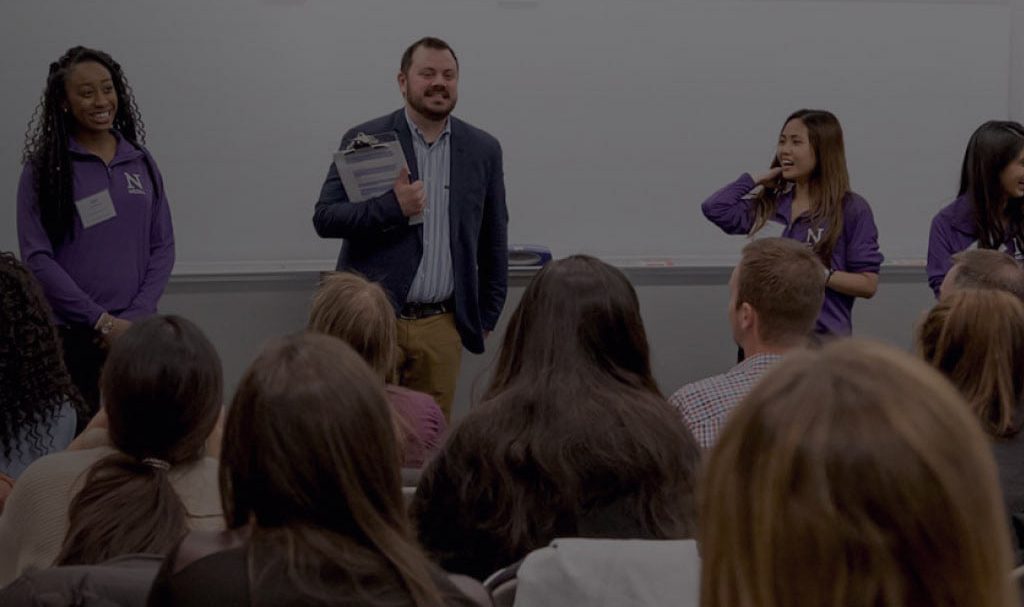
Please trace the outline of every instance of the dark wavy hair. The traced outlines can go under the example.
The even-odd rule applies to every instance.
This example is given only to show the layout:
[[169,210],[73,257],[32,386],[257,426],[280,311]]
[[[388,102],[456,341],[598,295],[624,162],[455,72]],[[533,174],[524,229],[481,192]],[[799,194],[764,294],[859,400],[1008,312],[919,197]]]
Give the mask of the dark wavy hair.
[[154,316],[136,324],[114,342],[102,373],[100,388],[109,421],[109,439],[117,452],[97,462],[89,470],[82,490],[73,498],[69,512],[69,526],[57,565],[94,564],[128,553],[168,553],[187,532],[187,509],[170,482],[170,471],[146,463],[151,458],[164,461],[172,467],[194,463],[205,457],[205,444],[219,417],[222,401],[222,365],[214,347],[195,324],[178,316]]
[[81,413],[85,411],[79,393],[72,383],[64,364],[60,341],[52,321],[50,309],[38,284],[28,270],[10,252],[0,252],[0,449],[5,459],[11,459],[15,446],[26,429],[30,446],[39,449],[45,447],[47,438],[52,445],[53,434],[49,429],[43,435],[38,428],[47,426],[58,413],[64,403],[69,403]]
[[1019,156],[1024,146],[1024,126],[1014,121],[988,121],[980,126],[971,136],[963,159],[958,196],[969,195],[974,210],[979,248],[997,249],[1012,239],[1017,251],[1024,251],[1024,200],[1017,198],[1007,200],[1000,181],[1001,172]]
[[70,237],[75,216],[73,199],[71,165],[68,152],[69,138],[76,126],[72,113],[64,111],[67,102],[66,79],[71,70],[80,63],[91,62],[100,64],[110,73],[118,100],[113,126],[127,141],[137,146],[145,139],[144,125],[138,111],[132,90],[119,64],[105,52],[76,45],[67,51],[56,61],[50,64],[46,84],[40,101],[28,125],[22,163],[31,164],[33,172],[33,185],[40,211],[42,223],[52,244],[56,246]]
[[609,537],[671,539],[690,538],[695,528],[695,491],[699,454],[695,440],[660,393],[650,371],[648,345],[634,289],[622,272],[592,257],[579,255],[547,264],[531,281],[509,323],[487,399],[456,426],[443,448],[424,471],[411,507],[421,542],[445,570],[483,578],[558,537]]

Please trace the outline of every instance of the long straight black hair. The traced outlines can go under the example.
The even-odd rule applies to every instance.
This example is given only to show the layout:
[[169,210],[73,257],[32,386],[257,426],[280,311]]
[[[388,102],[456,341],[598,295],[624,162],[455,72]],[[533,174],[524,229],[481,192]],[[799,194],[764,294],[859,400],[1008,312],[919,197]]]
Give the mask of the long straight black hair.
[[1001,173],[1007,166],[1018,158],[1024,148],[1024,126],[1015,121],[988,121],[980,126],[971,136],[964,156],[958,196],[968,195],[974,208],[977,234],[980,248],[997,249],[1011,240],[1018,252],[1024,252],[1024,212],[1021,207],[1024,202],[1021,198],[1008,199],[1000,180]]

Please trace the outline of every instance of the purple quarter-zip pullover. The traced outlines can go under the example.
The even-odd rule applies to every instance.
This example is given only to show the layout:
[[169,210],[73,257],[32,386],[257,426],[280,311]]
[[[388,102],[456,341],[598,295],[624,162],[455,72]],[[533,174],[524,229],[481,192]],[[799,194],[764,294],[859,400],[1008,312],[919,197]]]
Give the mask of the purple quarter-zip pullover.
[[[883,259],[878,244],[878,234],[870,206],[865,199],[851,192],[843,200],[843,231],[836,243],[831,260],[831,270],[857,273],[878,273]],[[702,211],[707,218],[728,234],[749,234],[754,222],[753,200],[745,197],[757,186],[752,177],[746,173],[711,196],[702,203]],[[816,333],[846,336],[852,333],[852,308],[855,298],[827,288],[822,308],[815,329]],[[791,191],[780,195],[773,220],[784,226],[783,237],[795,239],[811,246],[823,237],[824,227],[812,226],[806,213],[790,224],[790,218],[793,195]]]
[[[927,271],[929,284],[937,299],[943,279],[953,265],[952,256],[970,248],[977,240],[977,228],[974,208],[967,193],[957,198],[938,212],[933,219],[930,227],[927,262]],[[1020,262],[1023,256],[1017,252],[1012,238],[1001,248]]]
[[[72,238],[53,248],[42,224],[30,164],[25,165],[19,183],[17,205],[17,222],[21,259],[40,282],[59,323],[95,325],[103,311],[132,321],[154,314],[174,264],[174,240],[170,213],[160,173],[152,157],[114,132],[118,140],[115,156],[109,166],[72,139],[69,146],[73,179],[73,200],[79,200],[108,189],[117,216],[85,229],[76,209]],[[146,158],[158,183],[152,183]]]

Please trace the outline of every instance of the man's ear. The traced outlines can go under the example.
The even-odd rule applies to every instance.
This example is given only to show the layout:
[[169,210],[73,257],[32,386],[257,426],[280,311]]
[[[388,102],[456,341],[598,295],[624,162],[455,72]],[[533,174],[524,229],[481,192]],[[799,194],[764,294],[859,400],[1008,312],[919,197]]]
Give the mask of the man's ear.
[[401,93],[404,99],[406,93],[407,77],[404,72],[400,71],[397,75],[396,79]]
[[737,309],[737,318],[740,326],[745,332],[749,332],[753,331],[758,322],[758,318],[757,311],[747,302],[742,302]]

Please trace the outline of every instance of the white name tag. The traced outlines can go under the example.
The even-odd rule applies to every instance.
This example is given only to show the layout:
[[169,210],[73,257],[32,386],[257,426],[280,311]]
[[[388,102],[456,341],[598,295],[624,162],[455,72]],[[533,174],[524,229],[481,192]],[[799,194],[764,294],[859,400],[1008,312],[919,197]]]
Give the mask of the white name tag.
[[117,216],[111,197],[107,189],[90,196],[79,200],[75,202],[81,220],[84,228],[89,228],[95,225],[113,218]]
[[756,233],[754,239],[767,238],[782,237],[786,227],[782,224],[774,221],[768,221],[761,230]]

